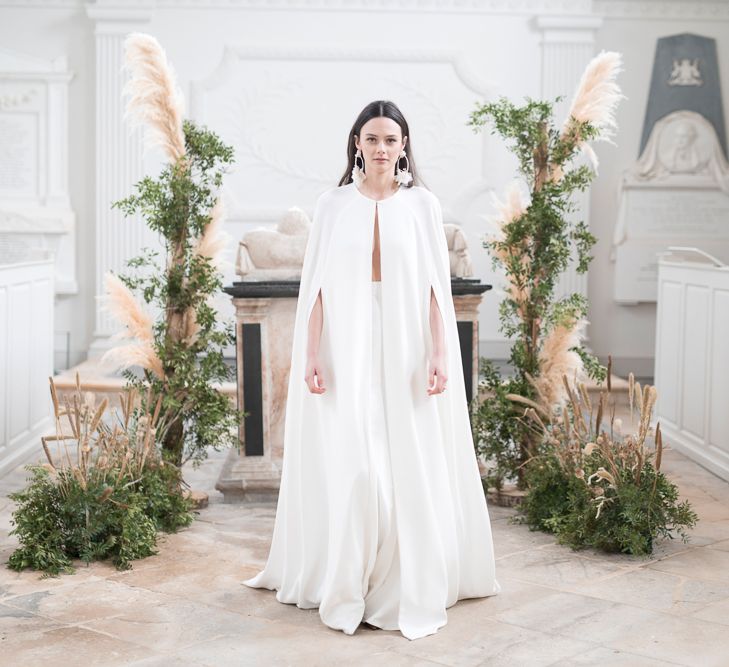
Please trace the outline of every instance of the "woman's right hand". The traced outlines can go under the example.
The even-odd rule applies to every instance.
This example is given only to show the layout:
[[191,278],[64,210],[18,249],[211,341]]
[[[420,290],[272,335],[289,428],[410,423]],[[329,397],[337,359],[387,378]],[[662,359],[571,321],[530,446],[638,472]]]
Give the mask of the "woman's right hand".
[[305,381],[311,393],[320,394],[324,393],[326,391],[319,361],[317,357],[310,357],[307,362],[305,374]]

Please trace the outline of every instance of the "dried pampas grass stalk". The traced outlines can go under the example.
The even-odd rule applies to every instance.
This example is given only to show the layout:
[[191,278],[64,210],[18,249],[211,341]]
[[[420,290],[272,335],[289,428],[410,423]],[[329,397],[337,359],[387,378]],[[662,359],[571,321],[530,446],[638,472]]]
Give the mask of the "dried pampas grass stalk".
[[655,467],[656,471],[659,471],[661,466],[662,461],[663,445],[662,434],[660,426],[660,422],[658,422],[656,426],[655,443]]
[[506,394],[506,398],[515,402],[521,403],[526,405],[536,410],[549,419],[549,414],[542,406],[528,398],[517,394]]
[[137,342],[126,345],[114,347],[103,354],[101,361],[110,364],[116,369],[125,368],[136,365],[148,370],[156,375],[159,379],[164,379],[165,375],[163,365],[152,343],[148,342]]
[[583,381],[585,373],[582,359],[578,353],[571,349],[580,345],[587,320],[579,319],[554,326],[545,337],[539,355],[540,374],[536,381],[551,407],[561,407],[569,398],[565,383],[564,376],[575,376],[578,382]]
[[223,231],[223,223],[225,216],[225,210],[222,198],[219,197],[210,212],[210,220],[194,246],[193,253],[198,256],[207,258],[213,266],[219,267],[222,262],[222,258],[221,253],[231,240],[230,235]]
[[[610,142],[616,128],[615,111],[618,103],[624,96],[615,80],[622,67],[622,57],[620,53],[603,51],[592,59],[586,68],[582,76],[561,131],[562,140],[570,141],[586,155],[595,171],[599,162],[596,154],[581,133],[581,124],[588,123],[597,128],[599,134],[591,140]],[[562,178],[562,171],[558,166],[552,176],[552,180]]]
[[101,359],[101,363],[110,363],[116,369],[137,365],[152,372],[161,379],[165,377],[163,365],[156,351],[154,344],[153,320],[141,306],[131,291],[120,278],[111,272],[107,272],[105,279],[106,294],[104,296],[104,308],[108,311],[124,326],[123,330],[114,335],[114,339],[133,338],[137,341],[128,345],[114,347],[105,352]]
[[164,51],[157,40],[150,35],[136,32],[129,34],[124,43],[125,55],[125,68],[130,72],[130,77],[123,91],[129,95],[125,116],[140,124],[145,124],[150,131],[152,142],[161,146],[172,163],[176,162],[186,154],[183,126],[183,98],[176,84],[173,68],[168,62]]
[[104,282],[106,292],[102,299],[103,309],[113,315],[115,319],[125,327],[115,338],[135,338],[140,341],[153,341],[153,322],[151,317],[140,304],[132,292],[118,276],[111,272],[106,272]]
[[589,62],[579,83],[562,130],[563,135],[573,130],[575,122],[582,123],[589,123],[600,130],[600,134],[597,139],[607,140],[616,127],[615,112],[618,102],[625,98],[615,80],[617,76],[622,70],[622,57],[620,53],[602,51]]

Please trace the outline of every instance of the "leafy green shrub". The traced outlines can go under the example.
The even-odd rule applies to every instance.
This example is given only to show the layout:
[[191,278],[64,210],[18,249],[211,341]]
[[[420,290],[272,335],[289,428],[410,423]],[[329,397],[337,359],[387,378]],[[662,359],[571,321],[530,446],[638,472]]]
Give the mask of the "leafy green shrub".
[[491,464],[483,479],[484,484],[500,491],[504,483],[514,476],[521,462],[522,451],[519,443],[520,432],[524,430],[518,420],[519,413],[513,401],[507,398],[508,394],[521,393],[521,384],[517,378],[502,378],[498,370],[490,360],[480,357],[480,384],[487,394],[483,401],[476,397],[470,403],[470,420],[476,454]]
[[[542,437],[538,452],[526,465],[527,496],[521,506],[523,519],[532,528],[554,533],[558,541],[575,549],[591,547],[604,551],[644,555],[652,553],[656,539],[680,536],[685,543],[689,540],[686,529],[694,526],[699,519],[687,500],[679,502],[679,490],[660,470],[663,447],[660,424],[656,424],[653,451],[646,446],[652,409],[657,395],[654,387],[647,386],[641,391],[639,383],[634,383],[631,373],[630,382],[631,421],[633,410],[633,397],[636,387],[640,412],[637,433],[623,437],[617,433],[616,420],[611,417],[609,431],[602,428],[603,415],[610,404],[609,392],[602,392],[595,416],[583,384],[577,392],[568,386],[570,405],[557,418],[536,402],[524,414],[541,431]],[[589,409],[589,425],[586,414],[585,407]]]
[[[124,416],[113,428],[100,419],[107,404],[106,398],[97,406],[91,393],[82,396],[77,375],[77,389],[72,402],[66,399],[64,408],[60,406],[51,378],[51,388],[56,416],[57,435],[41,439],[49,463],[25,466],[32,474],[25,489],[8,495],[18,505],[12,515],[10,534],[18,537],[20,545],[9,558],[8,567],[18,571],[31,568],[53,575],[73,571],[72,558],[88,562],[110,558],[118,569],[129,569],[133,560],[156,554],[157,530],[173,532],[193,522],[192,501],[183,496],[181,470],[169,461],[165,461],[155,440],[155,419],[134,408],[135,394],[131,391],[123,401]],[[74,434],[64,434],[61,428],[61,417],[67,417]],[[64,451],[54,458],[48,444],[55,440]],[[75,457],[69,452],[68,441],[75,443]]]
[[525,477],[528,491],[520,506],[527,524],[534,530],[541,530],[547,532],[558,533],[556,521],[568,514],[572,505],[571,494],[575,492],[579,493],[582,489],[576,488],[578,480],[573,474],[571,478],[561,466],[559,460],[547,450],[527,464]]

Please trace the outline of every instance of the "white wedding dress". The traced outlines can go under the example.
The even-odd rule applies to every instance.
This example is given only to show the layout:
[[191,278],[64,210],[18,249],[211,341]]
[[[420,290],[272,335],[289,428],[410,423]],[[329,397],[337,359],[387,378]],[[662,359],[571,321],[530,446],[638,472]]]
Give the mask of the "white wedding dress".
[[[270,552],[264,569],[244,583],[250,587],[276,589],[276,600],[306,609],[317,608],[324,624],[352,635],[363,621],[387,630],[398,630],[411,641],[436,632],[447,623],[447,608],[464,598],[487,597],[498,593],[490,522],[472,440],[450,277],[450,268],[440,202],[423,187],[402,188],[388,199],[373,201],[351,184],[326,191],[318,199],[303,266],[296,313],[285,419],[282,477]],[[432,350],[429,317],[431,287],[443,318],[448,374],[447,391],[428,396],[428,356]],[[321,289],[324,317],[319,352],[327,392],[311,394],[304,382],[309,317]],[[381,281],[371,281],[375,210],[379,221]]]

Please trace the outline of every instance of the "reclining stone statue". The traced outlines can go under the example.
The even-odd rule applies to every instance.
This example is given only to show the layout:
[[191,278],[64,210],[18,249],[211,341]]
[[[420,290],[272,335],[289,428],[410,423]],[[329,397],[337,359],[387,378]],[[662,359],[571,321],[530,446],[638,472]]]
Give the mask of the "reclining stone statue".
[[[288,209],[275,229],[262,228],[247,232],[239,243],[236,264],[236,273],[247,281],[276,280],[297,280],[300,276],[306,245],[311,227],[311,223],[307,215],[301,208],[295,206]],[[474,275],[465,235],[461,227],[455,224],[444,224],[444,230],[448,244],[451,274],[454,277],[468,277]]]

